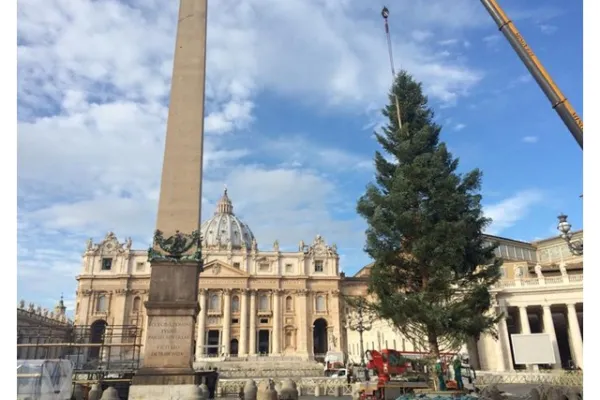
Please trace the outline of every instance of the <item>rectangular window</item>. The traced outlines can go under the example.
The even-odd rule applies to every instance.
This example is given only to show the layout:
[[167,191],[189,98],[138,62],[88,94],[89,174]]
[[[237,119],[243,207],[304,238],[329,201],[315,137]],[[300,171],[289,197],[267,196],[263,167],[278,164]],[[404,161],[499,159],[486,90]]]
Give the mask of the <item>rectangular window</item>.
[[260,320],[260,324],[267,324],[269,323],[269,319],[267,318],[261,318]]
[[232,320],[232,324],[237,324],[239,323],[239,319],[235,318],[233,319]]
[[140,271],[144,270],[145,264],[144,262],[137,262],[136,266],[136,270],[139,271]]
[[314,265],[314,271],[317,272],[322,272],[324,271],[323,262],[322,260],[315,260]]
[[237,269],[240,269],[240,264],[239,262],[235,262],[234,264],[233,262],[233,267]]
[[102,261],[101,269],[104,270],[111,270],[113,260],[111,259],[113,258],[103,258]]
[[285,272],[288,273],[292,273],[293,271],[293,265],[291,264],[285,264]]
[[270,264],[268,263],[260,263],[259,266],[259,270],[262,271],[268,271],[270,268]]

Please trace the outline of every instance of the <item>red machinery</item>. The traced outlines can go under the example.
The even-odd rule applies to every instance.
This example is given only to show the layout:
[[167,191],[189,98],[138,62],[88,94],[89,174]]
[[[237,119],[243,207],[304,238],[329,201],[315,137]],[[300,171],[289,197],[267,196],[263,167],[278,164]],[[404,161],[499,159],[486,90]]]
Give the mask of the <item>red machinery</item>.
[[394,377],[405,373],[411,366],[410,362],[406,361],[399,351],[388,349],[384,349],[380,352],[375,350],[368,350],[364,353],[368,361],[366,367],[369,370],[373,371],[378,377],[381,384],[384,384],[389,381],[391,377]]
[[[373,378],[378,378],[367,382],[362,383],[361,391],[361,400],[380,400],[395,399],[403,393],[417,389],[429,389],[429,381],[427,373],[419,368],[414,361],[427,357],[429,353],[425,352],[401,352],[391,349],[383,349],[379,351],[375,350],[369,350],[365,352],[365,356],[368,360],[366,368],[371,371]],[[455,353],[443,353],[440,357],[444,363],[449,363]]]

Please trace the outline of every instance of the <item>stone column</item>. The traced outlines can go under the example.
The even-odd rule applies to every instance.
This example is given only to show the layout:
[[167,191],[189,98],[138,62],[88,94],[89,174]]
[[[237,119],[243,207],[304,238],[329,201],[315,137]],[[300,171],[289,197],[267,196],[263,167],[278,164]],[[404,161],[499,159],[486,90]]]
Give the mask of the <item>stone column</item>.
[[280,336],[281,328],[281,309],[280,305],[281,301],[280,294],[281,290],[278,289],[273,291],[273,340],[272,351],[273,355],[279,355],[281,351],[281,340]]
[[569,337],[571,346],[571,350],[572,356],[574,360],[575,366],[583,368],[583,343],[577,315],[575,307],[575,304],[567,304],[567,316],[569,333]]
[[342,337],[343,335],[341,319],[341,308],[339,294],[340,296],[340,290],[334,290],[331,294],[331,298],[332,300],[330,305],[328,304],[329,308],[329,312],[334,318],[335,324],[333,328],[333,335],[332,339],[334,348],[334,350],[339,351],[343,349]]
[[506,318],[508,315],[506,308],[503,307],[499,309],[506,315],[498,322],[498,333],[499,337],[498,344],[498,364],[497,369],[500,371],[514,371],[513,363],[512,354],[510,346],[509,335],[507,327]]
[[250,309],[249,313],[250,321],[250,326],[248,334],[249,336],[249,348],[248,355],[256,355],[256,296],[257,295],[256,290],[251,290],[250,295]]
[[[521,330],[521,334],[530,334],[531,332],[528,315],[526,306],[520,306],[519,309],[519,313]],[[538,364],[533,364],[535,365],[527,365],[528,369],[530,369],[534,371],[538,371],[539,369]]]
[[195,357],[197,361],[201,359],[205,354],[205,339],[206,331],[205,333],[206,319],[206,295],[207,289],[199,289],[200,292],[199,297],[199,305],[200,309],[198,317],[197,327],[196,344],[196,352]]
[[553,349],[555,357],[555,364],[551,366],[554,369],[561,369],[562,365],[559,350],[555,332],[553,320],[551,310],[549,305],[542,306],[543,312],[543,318],[544,332],[550,335],[551,342]]
[[223,335],[222,337],[223,351],[227,357],[230,353],[231,321],[231,289],[224,289],[222,292],[224,298],[223,301]]
[[244,289],[241,293],[241,312],[240,319],[241,317],[240,326],[239,355],[242,357],[248,355],[248,291]]
[[297,314],[299,317],[299,323],[298,327],[299,331],[298,339],[297,352],[303,354],[307,359],[313,351],[309,347],[308,337],[307,336],[309,329],[307,318],[309,309],[308,304],[308,290],[303,289],[297,291],[297,297],[298,301]]

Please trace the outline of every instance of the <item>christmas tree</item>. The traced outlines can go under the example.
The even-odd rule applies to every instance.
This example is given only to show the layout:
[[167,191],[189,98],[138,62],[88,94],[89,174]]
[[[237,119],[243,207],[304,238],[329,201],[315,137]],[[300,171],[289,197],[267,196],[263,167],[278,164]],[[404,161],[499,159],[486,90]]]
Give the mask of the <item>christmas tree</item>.
[[[368,185],[365,194],[358,200],[357,211],[368,222],[366,251],[374,261],[371,271],[369,289],[373,299],[370,306],[380,317],[388,320],[410,340],[428,349],[437,358],[442,350],[455,350],[470,338],[478,339],[483,332],[496,336],[495,326],[500,317],[488,312],[491,306],[490,288],[500,277],[501,260],[495,257],[494,251],[497,245],[486,242],[482,232],[491,221],[483,216],[480,193],[482,173],[477,169],[464,173],[457,172],[458,159],[454,158],[440,139],[441,126],[437,124],[421,85],[404,70],[398,74],[389,97],[391,102],[382,112],[390,121],[375,135],[383,151],[377,151],[374,158],[376,170],[375,182]],[[397,108],[401,113],[401,128],[398,123]]]

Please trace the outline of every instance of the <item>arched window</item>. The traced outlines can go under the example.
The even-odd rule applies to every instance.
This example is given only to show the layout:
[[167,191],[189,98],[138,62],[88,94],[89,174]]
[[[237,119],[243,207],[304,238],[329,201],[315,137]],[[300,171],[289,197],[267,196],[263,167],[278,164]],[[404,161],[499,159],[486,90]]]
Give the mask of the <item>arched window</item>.
[[259,310],[264,311],[268,311],[269,309],[269,300],[268,296],[263,294],[259,298]]
[[240,309],[240,298],[237,296],[233,296],[232,299],[231,308],[233,313],[239,313]]
[[291,296],[287,296],[285,300],[285,310],[289,312],[291,312],[293,309],[293,299]]
[[220,308],[220,300],[218,295],[214,294],[212,295],[211,295],[209,303],[209,310],[216,311],[218,311]]
[[319,312],[325,312],[326,310],[326,304],[325,297],[320,295],[316,297],[316,311]]
[[141,301],[140,297],[138,296],[136,296],[133,301],[132,311],[135,313],[137,313],[140,311]]
[[102,294],[101,294],[97,296],[96,311],[99,312],[106,312],[108,307],[108,299],[106,295]]

